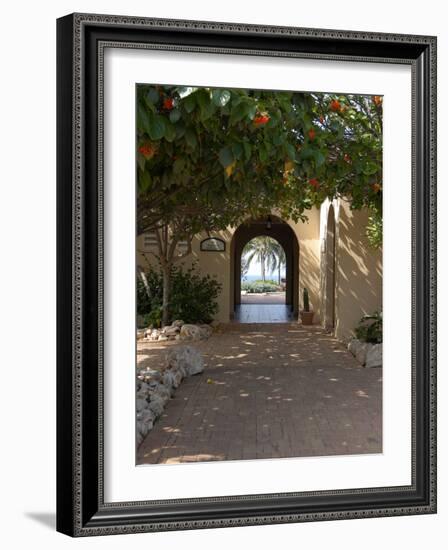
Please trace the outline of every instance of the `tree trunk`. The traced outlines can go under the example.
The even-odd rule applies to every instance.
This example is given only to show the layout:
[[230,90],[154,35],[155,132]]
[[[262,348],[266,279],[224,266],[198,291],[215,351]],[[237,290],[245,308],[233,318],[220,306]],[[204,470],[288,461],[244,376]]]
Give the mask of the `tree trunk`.
[[140,277],[142,281],[147,295],[149,299],[151,299],[151,295],[149,286],[145,272],[142,269],[140,272]]
[[265,282],[265,258],[263,254],[261,257],[261,269],[262,281]]
[[169,321],[169,306],[171,291],[171,266],[164,268],[162,272],[163,274],[163,292],[162,315],[162,326],[168,325]]
[[279,263],[278,268],[278,283],[280,286],[281,282],[281,263]]

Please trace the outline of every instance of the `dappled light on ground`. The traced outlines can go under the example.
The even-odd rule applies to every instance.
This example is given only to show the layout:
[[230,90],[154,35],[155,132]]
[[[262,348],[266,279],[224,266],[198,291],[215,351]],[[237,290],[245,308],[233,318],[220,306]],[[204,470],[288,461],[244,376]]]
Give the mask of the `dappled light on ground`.
[[[235,324],[224,326],[207,341],[193,344],[203,352],[206,365],[204,373],[185,380],[167,406],[162,416],[138,449],[137,463],[175,463],[204,461],[368,453],[382,453],[381,416],[381,399],[382,385],[380,369],[365,369],[334,339],[318,327],[305,328],[296,323],[284,324]],[[165,349],[164,345],[139,344],[140,356],[148,366],[162,360]]]

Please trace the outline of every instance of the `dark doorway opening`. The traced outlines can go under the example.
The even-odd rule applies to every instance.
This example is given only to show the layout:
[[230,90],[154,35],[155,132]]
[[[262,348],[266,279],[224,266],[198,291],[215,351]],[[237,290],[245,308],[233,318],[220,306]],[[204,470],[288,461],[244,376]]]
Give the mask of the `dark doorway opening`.
[[[243,322],[286,322],[298,316],[299,245],[295,233],[289,225],[278,217],[272,215],[263,219],[251,220],[241,225],[235,232],[232,240],[231,249],[231,300],[230,309],[234,314],[234,319]],[[243,251],[249,242],[260,236],[270,237],[280,244],[284,252],[285,260],[283,283],[284,289],[283,304],[254,304],[244,303],[241,294],[241,279],[242,271],[241,266]]]

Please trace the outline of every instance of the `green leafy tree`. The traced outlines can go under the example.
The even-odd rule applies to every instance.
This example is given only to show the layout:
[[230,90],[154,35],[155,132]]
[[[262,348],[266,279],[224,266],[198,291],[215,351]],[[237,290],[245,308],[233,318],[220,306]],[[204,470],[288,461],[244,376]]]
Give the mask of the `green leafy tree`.
[[154,232],[158,250],[157,255],[164,277],[163,322],[167,321],[171,286],[170,275],[173,264],[190,254],[192,237],[201,231],[214,231],[237,225],[247,217],[256,218],[265,215],[275,208],[281,216],[297,221],[306,219],[306,210],[328,198],[343,197],[350,201],[353,208],[371,207],[377,220],[381,217],[381,119],[382,101],[380,97],[336,96],[325,94],[149,85],[139,85],[137,89],[137,176],[138,182],[137,233]]

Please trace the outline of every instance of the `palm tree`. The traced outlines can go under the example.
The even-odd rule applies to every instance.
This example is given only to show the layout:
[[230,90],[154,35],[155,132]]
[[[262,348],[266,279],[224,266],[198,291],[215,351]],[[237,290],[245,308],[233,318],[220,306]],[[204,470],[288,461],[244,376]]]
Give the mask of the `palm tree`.
[[280,281],[281,266],[285,264],[284,251],[280,244],[273,238],[266,236],[260,236],[253,239],[246,244],[243,250],[243,255],[248,270],[251,263],[254,259],[260,263],[261,269],[261,276],[264,283],[266,280],[266,272],[271,273],[277,269],[279,273],[279,285]]
[[241,261],[241,277],[243,281],[246,277],[249,269],[249,265],[247,261],[247,258],[243,255],[242,254]]
[[272,245],[272,254],[270,257],[270,262],[268,268],[271,273],[277,270],[278,274],[278,284],[281,285],[281,271],[284,266],[286,266],[286,256],[283,248],[278,241],[274,241]]
[[244,248],[242,256],[245,258],[246,265],[248,269],[252,262],[255,260],[259,262],[261,267],[261,272],[262,280],[265,281],[266,257],[266,246],[265,237],[256,237],[247,243]]

